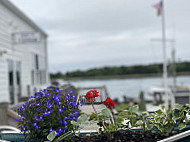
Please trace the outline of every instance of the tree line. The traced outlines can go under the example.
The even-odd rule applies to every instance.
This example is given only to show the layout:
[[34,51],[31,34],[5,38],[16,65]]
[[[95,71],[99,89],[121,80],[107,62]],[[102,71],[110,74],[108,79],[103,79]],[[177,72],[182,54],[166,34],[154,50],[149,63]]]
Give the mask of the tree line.
[[[163,68],[163,64],[159,63],[158,64],[140,65],[128,66],[124,66],[116,67],[118,66],[110,67],[106,67],[90,69],[86,71],[77,70],[77,71],[68,72],[64,74],[60,73],[62,72],[52,73],[50,74],[51,78],[63,78],[88,77],[108,76],[112,76],[127,75],[131,75],[150,74],[162,74]],[[190,62],[181,62],[175,64],[175,68],[177,73],[186,73],[190,72]],[[168,70],[170,74],[174,68],[174,65],[170,64],[169,66],[168,64]]]

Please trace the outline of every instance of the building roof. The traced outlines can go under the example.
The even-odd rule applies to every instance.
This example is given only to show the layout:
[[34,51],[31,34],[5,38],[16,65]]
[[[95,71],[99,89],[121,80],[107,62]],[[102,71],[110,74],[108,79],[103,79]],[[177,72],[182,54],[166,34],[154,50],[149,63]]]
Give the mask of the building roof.
[[46,37],[49,36],[40,28],[30,19],[20,10],[15,6],[8,0],[0,0],[0,4],[1,3],[7,8],[19,17],[33,28],[40,32],[42,34]]

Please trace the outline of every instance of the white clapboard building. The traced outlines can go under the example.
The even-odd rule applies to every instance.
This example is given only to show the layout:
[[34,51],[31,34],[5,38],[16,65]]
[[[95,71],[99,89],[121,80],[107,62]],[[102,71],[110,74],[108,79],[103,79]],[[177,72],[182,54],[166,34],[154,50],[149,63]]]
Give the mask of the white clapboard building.
[[42,30],[22,12],[17,8],[8,0],[0,0],[0,102],[8,102],[11,104],[16,104],[23,99],[33,95],[34,91],[37,91],[49,85],[48,62],[47,57],[47,34]]

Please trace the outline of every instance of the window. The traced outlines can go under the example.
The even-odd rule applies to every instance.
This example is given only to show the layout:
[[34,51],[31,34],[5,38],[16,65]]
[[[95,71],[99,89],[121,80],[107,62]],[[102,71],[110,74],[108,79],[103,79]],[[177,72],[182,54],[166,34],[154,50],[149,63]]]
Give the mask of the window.
[[21,67],[21,63],[20,62],[16,62],[16,83],[19,87],[21,85],[20,81]]
[[9,85],[12,86],[13,84],[13,61],[12,60],[8,60],[8,66],[9,80]]
[[35,58],[36,71],[37,70],[39,69],[39,57],[36,53]]
[[13,66],[13,61],[12,60],[8,60],[8,79],[9,81],[8,85],[9,83],[9,88],[10,100],[11,104],[14,104],[14,81]]

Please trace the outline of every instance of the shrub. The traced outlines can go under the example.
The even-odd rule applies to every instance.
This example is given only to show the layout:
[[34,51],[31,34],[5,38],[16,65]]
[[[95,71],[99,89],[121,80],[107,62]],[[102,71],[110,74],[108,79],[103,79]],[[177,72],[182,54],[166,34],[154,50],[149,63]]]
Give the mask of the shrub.
[[72,119],[76,121],[79,114],[79,105],[82,105],[76,103],[76,96],[74,95],[74,91],[70,90],[68,93],[64,94],[61,92],[63,91],[56,88],[49,87],[47,88],[42,91],[35,93],[35,95],[30,97],[28,101],[26,102],[19,108],[18,113],[20,117],[18,119],[19,128],[24,132],[25,136],[28,135],[30,140],[31,139],[38,138],[38,141],[46,141],[47,139],[47,135],[53,131],[55,131],[56,137],[60,135],[64,134],[77,128],[71,124]]

